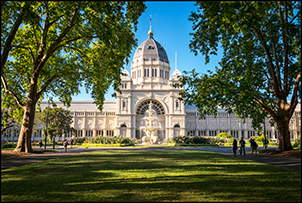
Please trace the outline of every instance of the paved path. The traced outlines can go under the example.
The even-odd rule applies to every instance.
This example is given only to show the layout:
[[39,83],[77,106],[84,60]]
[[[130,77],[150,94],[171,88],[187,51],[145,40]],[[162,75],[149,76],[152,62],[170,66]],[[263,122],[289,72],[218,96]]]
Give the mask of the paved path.
[[[130,148],[87,148],[77,147],[69,148],[65,153],[63,147],[59,146],[55,148],[60,150],[60,152],[52,152],[34,155],[11,158],[1,159],[1,170],[13,167],[21,166],[22,165],[45,161],[45,160],[57,158],[65,156],[68,156],[84,152],[92,151],[105,150],[187,150],[204,151],[208,151],[222,154],[226,155],[233,156],[231,147],[227,147],[193,148],[134,148],[136,147]],[[249,159],[257,162],[269,164],[281,167],[289,168],[297,171],[301,171],[301,159],[297,158],[291,158],[278,156],[268,155],[257,153],[257,156],[251,154],[251,152],[247,152],[247,156],[237,154],[237,158]],[[246,147],[246,151],[250,149],[250,147]],[[48,149],[52,149],[52,147],[48,147]],[[34,149],[40,149],[35,147],[34,147]]]

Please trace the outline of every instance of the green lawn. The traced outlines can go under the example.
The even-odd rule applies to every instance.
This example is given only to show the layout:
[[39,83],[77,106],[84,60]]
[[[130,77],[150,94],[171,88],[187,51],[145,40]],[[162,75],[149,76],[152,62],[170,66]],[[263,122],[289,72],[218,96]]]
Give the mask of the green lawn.
[[97,151],[84,153],[72,156],[49,160],[44,162],[3,170],[1,174],[1,201],[36,202],[61,202],[90,201],[99,202],[134,201],[138,202],[153,201],[198,201],[263,202],[301,202],[301,176],[300,172],[224,155],[209,152],[195,151],[183,151],[171,150],[167,151],[129,150],[115,151]]

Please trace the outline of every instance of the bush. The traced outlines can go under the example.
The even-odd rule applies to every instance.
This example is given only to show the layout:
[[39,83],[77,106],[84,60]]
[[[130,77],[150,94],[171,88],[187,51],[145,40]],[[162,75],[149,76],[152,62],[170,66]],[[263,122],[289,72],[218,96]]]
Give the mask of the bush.
[[298,137],[297,135],[296,142],[301,145],[301,136],[299,135]]
[[176,136],[178,137],[174,137],[168,140],[168,143],[175,144],[214,144],[219,143],[220,140],[221,142],[221,138],[214,137],[210,137],[192,136]]
[[223,132],[220,133],[216,136],[219,137],[223,137],[228,138],[232,138],[232,137],[229,133]]
[[137,142],[136,138],[131,139],[131,138],[121,136],[120,134],[119,136],[107,137],[103,136],[93,137],[95,138],[86,137],[86,139],[81,143],[96,144],[125,144],[129,145],[129,144],[133,145],[137,143]]
[[266,135],[264,138],[264,135],[262,135],[258,137],[255,137],[255,141],[263,142],[262,141],[262,139],[263,141],[266,136],[267,141],[268,139],[268,135]]
[[82,138],[75,138],[74,140],[74,144],[80,144],[84,143],[84,142],[86,138],[84,137]]
[[4,148],[14,148],[18,145],[17,144],[7,143],[6,144],[2,144],[1,147]]

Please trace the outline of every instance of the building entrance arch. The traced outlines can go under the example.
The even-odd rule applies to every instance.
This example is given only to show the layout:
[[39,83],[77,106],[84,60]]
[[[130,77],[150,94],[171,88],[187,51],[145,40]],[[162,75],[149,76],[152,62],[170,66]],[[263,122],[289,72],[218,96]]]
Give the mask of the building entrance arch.
[[152,101],[152,108],[155,112],[156,117],[160,127],[162,128],[158,130],[157,131],[157,135],[159,139],[159,141],[163,141],[166,137],[165,128],[165,111],[163,105],[158,101],[154,99],[145,99],[147,100],[143,100],[138,106],[136,110],[136,138],[139,139],[143,139],[141,138],[145,135],[144,132],[139,128],[145,126],[145,121],[144,117],[148,116],[147,115],[146,109],[147,111],[149,109],[149,105]]
[[174,127],[173,131],[173,135],[174,137],[178,137],[180,134],[180,125],[179,124],[175,124]]
[[120,135],[124,136],[125,138],[127,135],[127,126],[124,124],[123,123],[120,127]]

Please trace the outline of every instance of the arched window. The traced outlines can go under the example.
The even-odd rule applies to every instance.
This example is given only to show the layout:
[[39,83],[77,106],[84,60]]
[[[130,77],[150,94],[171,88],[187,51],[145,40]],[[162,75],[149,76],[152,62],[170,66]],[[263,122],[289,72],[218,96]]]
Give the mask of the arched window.
[[152,101],[152,109],[155,110],[157,116],[158,115],[163,115],[165,114],[164,109],[164,107],[157,101],[155,100],[146,100],[142,102],[141,103],[138,107],[137,110],[137,115],[145,115],[146,110],[150,109],[149,108],[149,105],[151,101]]
[[179,124],[175,124],[174,127],[174,134],[173,132],[174,136],[175,137],[181,136],[180,135],[180,125]]
[[120,135],[125,136],[127,135],[127,126],[124,124],[123,123],[120,127]]

